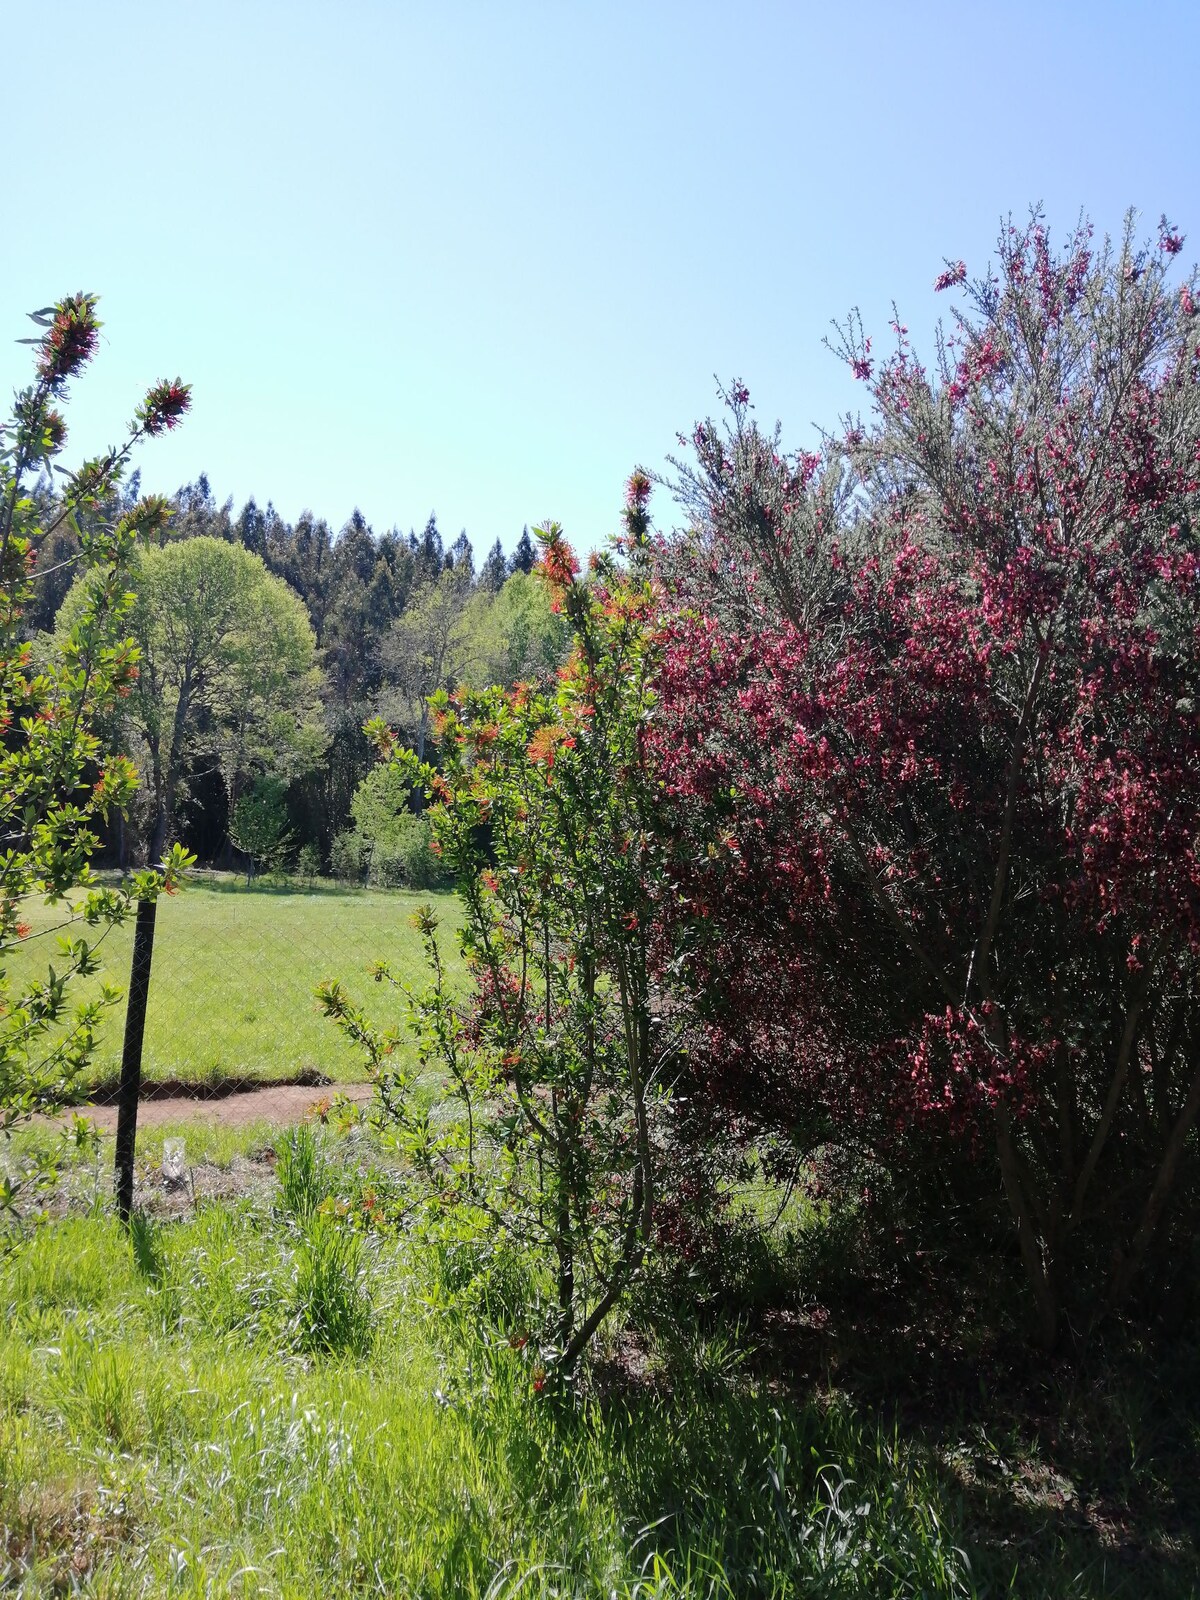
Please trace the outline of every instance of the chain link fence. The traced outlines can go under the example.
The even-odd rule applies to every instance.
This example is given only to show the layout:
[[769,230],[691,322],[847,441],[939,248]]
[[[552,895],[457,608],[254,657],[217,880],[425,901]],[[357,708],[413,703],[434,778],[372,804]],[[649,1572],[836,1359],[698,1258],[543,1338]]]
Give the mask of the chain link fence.
[[142,909],[137,924],[110,933],[103,949],[103,980],[122,984],[126,997],[107,1014],[82,1112],[100,1130],[102,1155],[115,1152],[118,1205],[124,1215],[135,1205],[195,1201],[204,1193],[230,1192],[230,1172],[250,1183],[256,1164],[268,1178],[275,1137],[290,1124],[326,1115],[337,1095],[360,1104],[372,1098],[365,1059],[323,1015],[315,993],[321,982],[335,978],[380,1026],[404,1026],[405,1002],[391,985],[374,983],[370,968],[381,960],[419,986],[425,976],[419,938],[410,921],[418,906],[434,902],[446,929],[445,956],[453,964],[458,903],[453,894],[349,887],[324,880],[256,880],[200,871],[179,894]]

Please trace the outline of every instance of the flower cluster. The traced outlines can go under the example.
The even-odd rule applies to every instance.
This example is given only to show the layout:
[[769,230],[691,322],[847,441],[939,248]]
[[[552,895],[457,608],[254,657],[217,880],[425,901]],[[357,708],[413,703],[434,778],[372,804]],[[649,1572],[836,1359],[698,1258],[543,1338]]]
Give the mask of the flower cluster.
[[101,325],[96,315],[97,297],[81,292],[60,302],[54,307],[47,331],[41,340],[39,356],[39,369],[42,377],[52,390],[58,390],[92,358],[97,344]]
[[1160,219],[1159,230],[1159,248],[1165,254],[1172,257],[1179,254],[1182,250],[1185,242],[1184,237],[1179,231],[1170,224],[1164,214]]
[[579,563],[570,546],[566,541],[558,524],[550,523],[545,530],[538,530],[543,543],[543,553],[535,569],[549,589],[552,610],[562,612],[568,594],[580,571]]
[[177,380],[162,380],[149,390],[137,414],[143,430],[149,436],[155,436],[174,428],[191,407],[191,387]]

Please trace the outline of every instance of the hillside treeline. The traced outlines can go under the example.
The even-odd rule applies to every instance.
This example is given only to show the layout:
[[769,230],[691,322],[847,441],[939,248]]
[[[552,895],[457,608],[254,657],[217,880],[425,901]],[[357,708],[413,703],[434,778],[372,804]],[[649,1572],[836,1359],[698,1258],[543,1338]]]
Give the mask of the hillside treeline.
[[[537,551],[526,528],[507,555],[498,538],[479,563],[465,530],[447,542],[433,513],[420,530],[375,532],[356,509],[340,530],[306,512],[290,523],[271,505],[219,503],[204,474],[178,491],[169,540],[140,557],[134,631],[141,654],[139,682],[127,698],[125,725],[116,732],[144,775],[133,817],[114,823],[105,850],[122,865],[156,856],[176,838],[206,862],[247,867],[288,865],[383,883],[427,882],[438,876],[423,824],[402,800],[395,809],[367,783],[376,759],[362,731],[366,720],[381,714],[421,751],[426,743],[429,694],[457,683],[507,685],[555,668],[566,650],[565,632],[533,570]],[[65,522],[40,550],[29,634],[48,640],[63,629],[82,603],[78,537]],[[132,506],[141,492],[136,474],[122,496]],[[107,504],[96,511],[97,523],[122,509]]]

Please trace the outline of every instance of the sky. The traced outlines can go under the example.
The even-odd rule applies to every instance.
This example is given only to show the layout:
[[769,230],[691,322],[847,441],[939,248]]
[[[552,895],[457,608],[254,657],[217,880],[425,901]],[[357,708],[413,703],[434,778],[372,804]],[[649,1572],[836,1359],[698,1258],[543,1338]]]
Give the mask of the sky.
[[[144,447],[143,486],[169,492],[206,471],[218,499],[271,501],[288,520],[307,508],[339,528],[357,506],[375,529],[421,527],[432,510],[449,542],[464,526],[480,556],[497,536],[509,550],[525,525],[556,517],[583,550],[613,531],[631,467],[663,471],[680,434],[717,409],[716,377],[746,381],[760,422],[782,421],[785,445],[809,447],[860,395],[822,340],[853,306],[883,342],[894,301],[923,349],[944,309],[931,284],[947,258],[985,267],[1002,218],[1040,202],[1059,237],[1086,211],[1102,234],[1134,206],[1149,234],[1163,211],[1200,243],[1200,189],[1194,116],[1200,33],[1196,1],[810,4],[602,3],[196,0],[0,7],[11,192],[0,257],[0,382],[11,391],[29,372],[23,314],[79,288],[100,294],[105,342],[71,397],[69,462],[110,442],[152,381],[178,375],[193,384],[194,411],[176,434]],[[652,507],[661,526],[677,519],[663,490]]]

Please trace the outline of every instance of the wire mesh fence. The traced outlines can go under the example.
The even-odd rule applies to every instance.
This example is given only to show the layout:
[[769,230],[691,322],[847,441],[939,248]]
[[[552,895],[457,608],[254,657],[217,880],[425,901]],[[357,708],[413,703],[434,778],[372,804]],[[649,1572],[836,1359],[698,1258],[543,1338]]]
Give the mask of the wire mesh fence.
[[[323,1015],[315,991],[324,980],[337,979],[374,1020],[385,1027],[404,1023],[404,1001],[390,985],[374,983],[370,968],[381,961],[420,984],[424,957],[410,918],[418,907],[434,900],[449,936],[457,918],[457,899],[451,894],[352,887],[323,880],[256,880],[198,872],[179,895],[161,900],[155,908],[143,1030],[138,1049],[121,1064],[130,1007],[136,1008],[138,983],[134,925],[114,930],[104,942],[102,973],[88,983],[120,983],[126,998],[106,1014],[81,1110],[104,1136],[103,1152],[124,1119],[127,1143],[117,1164],[117,1197],[122,1210],[182,1184],[195,1197],[199,1166],[202,1182],[219,1190],[230,1167],[260,1154],[269,1163],[277,1130],[326,1112],[336,1095],[361,1104],[372,1096],[365,1059]],[[444,939],[446,958],[455,961],[454,939]],[[136,1112],[136,1144],[129,1131]]]

